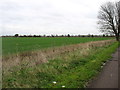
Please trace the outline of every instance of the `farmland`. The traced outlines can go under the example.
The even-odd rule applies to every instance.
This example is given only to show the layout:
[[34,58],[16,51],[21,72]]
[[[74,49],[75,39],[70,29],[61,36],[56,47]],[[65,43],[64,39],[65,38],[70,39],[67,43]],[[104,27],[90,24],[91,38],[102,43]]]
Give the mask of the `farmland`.
[[45,37],[39,38],[33,38],[35,37],[30,38],[26,38],[22,37],[24,38],[7,37],[6,38],[2,38],[2,47],[3,45],[2,49],[3,55],[14,54],[12,53],[17,53],[25,51],[29,51],[36,50],[40,49],[53,47],[58,46],[62,46],[72,44],[83,43],[93,41],[103,40],[107,40],[111,38],[109,38],[105,37],[107,38],[100,37],[96,38],[98,37],[91,38],[93,37],[69,37],[71,38],[67,37],[64,37],[60,38],[62,37],[58,37],[52,38],[53,37],[49,38]]
[[112,38],[108,38],[98,37],[100,38],[93,37],[95,38],[89,37],[65,37],[59,38],[61,37],[47,38],[43,37],[41,38],[3,38],[3,55],[5,55],[5,57],[3,57],[3,88],[85,88],[89,80],[90,80],[94,77],[100,72],[101,68],[105,62],[111,58],[111,54],[115,51],[118,46],[118,42],[117,42]]

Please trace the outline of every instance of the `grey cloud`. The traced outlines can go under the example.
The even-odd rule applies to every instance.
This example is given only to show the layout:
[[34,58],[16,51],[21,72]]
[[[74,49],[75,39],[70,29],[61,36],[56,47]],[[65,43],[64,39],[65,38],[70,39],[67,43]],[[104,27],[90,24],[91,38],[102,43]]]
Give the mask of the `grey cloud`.
[[[92,4],[93,3],[89,1],[91,0],[84,1],[80,0],[58,0],[58,2],[54,0],[48,1],[50,0],[28,0],[30,1],[24,0],[19,0],[21,1],[13,0],[6,0],[2,2],[2,5],[0,2],[0,11],[2,11],[2,15],[1,13],[0,18],[3,21],[1,22],[0,22],[3,26],[1,27],[3,31],[3,34],[13,34],[17,33],[24,34],[52,34],[69,34],[67,33],[76,34],[87,34],[91,32],[97,34],[99,33],[96,28],[96,22],[97,18],[96,18],[99,6],[96,6],[97,1]],[[87,7],[85,6],[88,5]],[[92,0],[94,1],[96,0]]]

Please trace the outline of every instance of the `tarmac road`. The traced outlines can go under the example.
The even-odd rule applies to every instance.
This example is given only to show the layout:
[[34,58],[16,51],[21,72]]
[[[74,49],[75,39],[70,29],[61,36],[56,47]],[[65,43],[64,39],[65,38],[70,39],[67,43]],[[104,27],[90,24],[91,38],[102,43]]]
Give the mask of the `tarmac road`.
[[93,80],[89,83],[87,88],[118,88],[118,62],[119,64],[119,69],[120,67],[120,46],[114,54],[112,54],[112,59],[111,59],[107,62],[106,63],[99,75]]

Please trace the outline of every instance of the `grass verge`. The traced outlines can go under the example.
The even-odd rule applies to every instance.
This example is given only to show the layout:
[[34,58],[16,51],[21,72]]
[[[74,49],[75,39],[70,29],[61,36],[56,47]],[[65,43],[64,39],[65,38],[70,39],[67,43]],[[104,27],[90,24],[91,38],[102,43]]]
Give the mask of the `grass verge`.
[[63,88],[84,88],[87,82],[91,79],[101,70],[101,66],[103,62],[105,62],[109,59],[111,58],[111,54],[115,51],[118,46],[118,44],[116,41],[115,43],[101,47],[95,47],[89,48],[84,50],[85,53],[83,53],[83,50],[79,50],[67,53],[61,56],[59,56],[53,60],[49,60],[49,62],[42,64],[39,65],[39,64],[33,67],[28,67],[28,64],[30,63],[25,63],[20,66],[16,66],[7,72],[4,73],[4,70],[3,73],[3,88]]

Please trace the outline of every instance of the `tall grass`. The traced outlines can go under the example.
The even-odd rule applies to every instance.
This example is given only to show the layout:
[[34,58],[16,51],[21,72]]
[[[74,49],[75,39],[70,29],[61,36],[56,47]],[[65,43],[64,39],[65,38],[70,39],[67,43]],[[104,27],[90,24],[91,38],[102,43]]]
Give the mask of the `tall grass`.
[[111,44],[110,44],[100,47],[94,47],[83,49],[79,49],[75,51],[66,53],[57,57],[53,59],[48,61],[48,62],[43,64],[39,64],[33,67],[28,66],[29,63],[24,63],[20,65],[22,66],[16,66],[12,68],[9,72],[3,72],[3,88],[63,88],[61,87],[70,88],[82,88],[86,87],[87,82],[95,76],[96,76],[101,69],[101,67],[102,63],[111,58],[111,54],[115,51],[118,46],[118,43],[116,42]]

